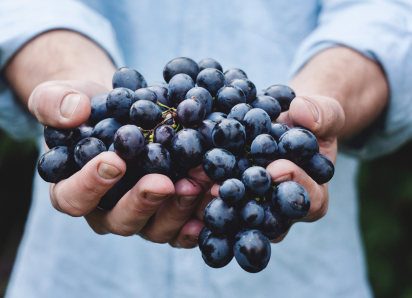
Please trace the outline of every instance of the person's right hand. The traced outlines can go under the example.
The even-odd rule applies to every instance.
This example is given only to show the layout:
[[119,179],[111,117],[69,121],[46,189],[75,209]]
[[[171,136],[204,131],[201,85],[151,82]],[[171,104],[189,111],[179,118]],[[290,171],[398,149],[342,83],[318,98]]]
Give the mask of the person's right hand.
[[[198,229],[180,230],[190,218],[196,207],[200,197],[210,196],[210,191],[211,181],[194,171],[193,179],[182,179],[174,185],[167,176],[156,174],[146,175],[127,193],[126,193],[112,210],[106,211],[95,209],[100,199],[124,174],[126,170],[126,163],[113,152],[103,152],[90,161],[79,171],[69,178],[50,185],[50,196],[52,204],[59,211],[75,217],[84,216],[92,229],[99,234],[111,233],[124,236],[129,236],[137,233],[147,240],[160,243],[172,242],[176,247],[193,247],[197,245]],[[29,98],[28,106],[30,111],[44,125],[66,129],[77,127],[83,124],[88,118],[91,110],[90,100],[94,95],[109,91],[106,87],[89,81],[49,81],[36,87]]]

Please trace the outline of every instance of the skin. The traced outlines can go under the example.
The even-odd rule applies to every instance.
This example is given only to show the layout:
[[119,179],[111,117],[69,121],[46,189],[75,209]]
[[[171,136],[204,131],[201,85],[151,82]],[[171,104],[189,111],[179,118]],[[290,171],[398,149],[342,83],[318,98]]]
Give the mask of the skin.
[[[92,229],[99,234],[113,233],[124,236],[138,234],[151,242],[168,243],[174,247],[191,248],[197,246],[197,238],[204,225],[201,220],[204,208],[218,193],[218,185],[214,185],[200,167],[190,170],[190,179],[184,179],[173,185],[169,178],[156,174],[144,176],[109,212],[95,209],[102,195],[122,177],[126,169],[125,163],[114,152],[104,152],[96,157],[72,177],[50,186],[50,197],[52,205],[59,211],[72,216],[84,216]],[[90,114],[90,99],[98,93],[107,92],[111,89],[111,79],[116,69],[108,56],[99,46],[78,33],[62,30],[45,32],[27,43],[11,60],[5,69],[5,75],[16,93],[42,124],[60,128],[74,128],[85,122]],[[335,162],[337,154],[337,139],[354,135],[370,124],[382,112],[388,101],[388,87],[385,76],[378,64],[347,48],[337,47],[320,52],[304,66],[290,83],[299,96],[293,100],[289,111],[282,113],[278,120],[292,126],[303,126],[309,128],[318,138],[321,152]],[[296,181],[308,191],[312,203],[309,214],[301,221],[316,221],[326,214],[329,196],[327,184],[317,185],[301,168],[286,160],[276,160],[267,167],[273,182]],[[65,100],[67,95],[78,95],[77,100]],[[283,236],[275,241],[283,240]]]

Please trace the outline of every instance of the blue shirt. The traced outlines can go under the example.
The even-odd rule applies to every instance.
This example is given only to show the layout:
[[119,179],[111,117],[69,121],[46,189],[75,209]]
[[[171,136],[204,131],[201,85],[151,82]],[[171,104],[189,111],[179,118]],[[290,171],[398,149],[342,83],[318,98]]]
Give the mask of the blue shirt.
[[[118,67],[125,65],[138,69],[149,82],[161,80],[162,69],[169,60],[183,55],[197,60],[211,56],[219,61],[225,69],[236,67],[243,69],[260,90],[276,83],[285,83],[314,55],[327,48],[339,45],[348,46],[381,63],[390,83],[391,100],[386,112],[384,127],[373,131],[361,149],[346,148],[351,154],[369,158],[392,151],[405,142],[412,134],[412,9],[408,1],[382,0],[371,1],[355,0],[201,1],[170,1],[94,0],[74,1],[68,0],[4,1],[0,2],[0,66],[4,66],[13,54],[30,39],[47,30],[61,28],[78,31],[96,42],[108,53]],[[243,271],[234,260],[226,267],[218,270],[209,268],[204,264],[198,249],[185,250],[148,242],[136,236],[125,238],[113,235],[100,236],[93,233],[83,218],[72,218],[53,209],[50,203],[47,184],[36,175],[33,201],[25,232],[6,297],[271,297],[370,297],[358,224],[355,178],[358,164],[356,158],[340,153],[336,163],[336,173],[329,185],[330,194],[329,211],[325,217],[314,223],[297,223],[282,243],[272,245],[272,256],[268,267],[259,274],[250,274]],[[0,125],[18,137],[36,136],[31,119],[12,96],[6,82],[2,80],[0,84]]]

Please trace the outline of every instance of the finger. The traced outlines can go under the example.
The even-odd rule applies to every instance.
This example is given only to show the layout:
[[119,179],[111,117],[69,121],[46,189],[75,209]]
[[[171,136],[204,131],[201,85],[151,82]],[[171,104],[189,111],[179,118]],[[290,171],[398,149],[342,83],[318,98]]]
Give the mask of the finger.
[[172,247],[183,248],[193,248],[197,246],[198,244],[198,237],[200,233],[204,226],[203,222],[197,219],[190,219],[183,227],[175,238],[171,241],[169,243]]
[[143,177],[139,181],[133,188],[122,197],[111,211],[94,210],[85,217],[92,229],[98,234],[111,233],[124,236],[130,236],[140,231],[144,226],[152,215],[156,212],[166,199],[172,196],[175,191],[172,181],[166,176],[158,174],[151,174]]
[[343,127],[345,119],[344,111],[340,104],[334,98],[319,96],[301,96],[295,98],[291,103],[289,111],[289,117],[294,126],[302,126],[312,131],[317,137],[324,138],[331,136],[336,137]]
[[198,201],[203,190],[201,186],[192,180],[182,179],[175,186],[175,194],[164,202],[157,211],[151,218],[145,226],[138,234],[144,238],[157,243],[167,243],[176,237],[182,227],[190,218],[196,207]]
[[90,161],[79,171],[70,177],[56,184],[51,184],[50,189],[50,196],[52,204],[57,210],[72,216],[82,216],[88,213],[96,207],[101,197],[122,177],[126,170],[126,165],[124,161],[113,152],[103,152]]
[[267,168],[273,182],[277,184],[287,181],[293,181],[299,183],[308,193],[310,200],[310,209],[307,215],[299,221],[306,221],[311,222],[319,219],[326,214],[328,207],[328,192],[327,183],[325,184],[319,185],[306,174],[303,169],[302,169],[291,161],[280,159],[271,163]]
[[211,189],[211,193],[213,197],[219,197],[219,192],[220,184],[214,184]]
[[30,97],[28,103],[29,110],[43,125],[47,125],[58,128],[64,128],[64,129],[77,127],[84,123],[88,118],[91,110],[90,99],[96,94],[109,91],[106,88],[96,83],[85,81],[52,81],[41,84],[35,88]]
[[189,174],[189,177],[193,179],[200,184],[203,188],[205,190],[209,189],[213,184],[213,182],[206,174],[203,170],[202,165],[199,166],[190,170],[188,174]]

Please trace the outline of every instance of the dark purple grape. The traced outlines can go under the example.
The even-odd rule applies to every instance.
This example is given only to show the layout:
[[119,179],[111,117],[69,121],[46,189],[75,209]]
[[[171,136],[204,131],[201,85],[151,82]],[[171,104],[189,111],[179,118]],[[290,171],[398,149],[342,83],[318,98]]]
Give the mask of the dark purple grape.
[[73,147],[75,145],[82,139],[80,130],[78,128],[70,129],[62,129],[54,128],[50,126],[44,126],[44,135],[45,141],[49,149],[59,146]]
[[94,137],[99,139],[103,141],[107,148],[108,147],[112,144],[114,140],[114,136],[116,132],[122,125],[114,119],[113,118],[109,118],[103,120],[96,124],[96,125],[93,130],[91,137]]
[[108,93],[100,93],[102,94],[95,95],[91,100],[91,113],[89,117],[89,120],[90,124],[94,125],[104,119],[113,117],[109,114],[109,113],[107,109],[106,104]]
[[176,114],[178,115],[179,121],[184,127],[191,128],[200,124],[204,120],[206,112],[204,106],[201,101],[195,98],[184,99],[177,107]]
[[167,89],[168,89],[168,84],[164,82],[161,82],[157,81],[155,82],[151,82],[153,83],[149,84],[149,88],[150,87],[158,86],[163,87]]
[[171,162],[170,154],[161,144],[157,143],[152,143],[145,146],[143,150],[139,156],[139,164],[141,168],[145,174],[150,174],[155,173],[159,174],[168,175],[170,170]]
[[315,136],[308,130],[301,128],[293,128],[283,134],[279,141],[278,146],[279,158],[283,159],[287,159],[291,161],[300,166],[311,159],[316,153],[319,153],[319,148],[317,140]]
[[281,108],[278,102],[273,97],[267,96],[260,96],[250,104],[255,108],[260,108],[267,112],[267,113],[270,117],[272,121],[276,120],[279,116],[281,112]]
[[235,154],[241,150],[245,144],[246,140],[246,133],[244,127],[237,120],[233,119],[225,119],[216,124],[213,130],[212,135],[212,140],[215,147],[222,148],[227,150]]
[[246,79],[248,78],[246,74],[243,70],[236,68],[230,68],[232,69],[228,69],[224,74],[227,84],[231,84],[232,81],[236,79],[242,79],[242,78]]
[[156,94],[157,98],[157,101],[162,104],[168,106],[170,106],[170,102],[169,104],[167,93],[168,95],[168,89],[160,86],[151,86],[146,89],[148,89]]
[[235,257],[239,265],[246,271],[252,273],[256,273],[261,271],[266,267],[269,262],[271,254],[271,248],[270,244],[269,239],[265,236],[258,230],[243,230],[236,235],[235,239],[235,243],[233,248]]
[[200,250],[202,250],[203,244],[206,239],[210,234],[211,236],[211,232],[205,227],[204,226],[200,233],[198,237],[198,245]]
[[152,102],[156,104],[158,100],[156,93],[155,93],[151,90],[147,88],[141,88],[132,93],[133,102],[135,102],[141,100],[147,100]]
[[329,158],[324,155],[317,153],[307,162],[300,166],[317,184],[322,184],[326,183],[330,181],[334,174],[334,166],[332,162]]
[[271,178],[268,172],[263,168],[258,166],[254,166],[245,170],[242,176],[242,181],[245,186],[246,194],[253,196],[260,196],[265,194],[269,190],[271,182]]
[[261,134],[254,139],[251,145],[251,150],[250,152],[253,159],[257,165],[265,168],[272,162],[277,159],[277,154],[278,148],[277,144],[275,140],[271,135],[267,134]]
[[234,106],[241,103],[245,103],[246,102],[246,98],[242,90],[239,88],[235,86],[226,86],[228,87],[224,87],[219,90],[216,96],[216,105],[219,111],[223,112],[224,113],[229,113]]
[[140,88],[144,88],[147,87],[147,83],[143,76],[138,72],[132,68],[128,67],[122,67],[117,70],[114,75],[112,80],[113,86],[113,88],[119,88],[121,87],[130,89],[134,91]]
[[285,85],[273,85],[266,90],[264,94],[272,97],[278,101],[281,107],[281,111],[283,112],[289,110],[289,107],[291,102],[296,96],[295,92],[289,87]]
[[263,205],[264,213],[264,218],[262,222],[258,228],[269,240],[273,240],[278,238],[288,231],[291,225],[291,219],[274,209],[271,203],[267,203]]
[[100,140],[96,138],[90,137],[91,138],[86,138],[80,141],[76,146],[74,150],[74,157],[76,162],[80,168],[84,167],[88,162],[101,153],[107,151],[107,149],[104,143]]
[[139,100],[133,104],[130,110],[130,119],[132,123],[141,128],[147,130],[153,129],[157,124],[163,121],[162,115],[162,111],[158,105],[146,100]]
[[253,166],[252,161],[245,157],[237,157],[236,166],[236,172],[237,170],[236,178],[237,176],[240,180],[245,170]]
[[288,126],[283,123],[277,122],[271,124],[271,130],[270,134],[273,136],[277,143],[278,142],[279,142],[280,137],[286,132],[291,129]]
[[114,148],[117,155],[126,161],[136,160],[139,154],[143,149],[145,145],[145,140],[144,135],[140,128],[134,125],[125,125],[118,129],[114,137]]
[[47,152],[43,154],[39,160],[37,167],[40,177],[45,181],[51,183],[57,183],[62,180],[66,179],[73,175],[79,168],[76,163],[73,154],[73,150],[72,150],[65,146],[58,146],[51,149]]
[[216,125],[216,123],[210,120],[205,120],[198,126],[197,130],[204,138],[206,142],[207,151],[215,147],[214,146],[212,139],[212,132],[214,128]]
[[91,137],[91,135],[93,131],[93,127],[89,126],[82,126],[78,128],[80,132],[81,138],[82,139],[86,138]]
[[238,213],[235,208],[228,205],[219,197],[212,200],[207,206],[204,211],[203,216],[203,221],[205,225],[213,234],[218,235],[234,235],[238,232],[239,226],[238,228],[239,217]]
[[242,124],[244,125],[247,136],[247,143],[251,143],[258,135],[270,133],[271,129],[271,120],[268,114],[263,110],[259,108],[254,108],[247,112],[243,119]]
[[225,114],[221,112],[214,112],[210,114],[205,120],[210,120],[216,123],[220,122],[222,120],[227,118],[227,114]]
[[245,188],[243,184],[240,180],[232,178],[230,179],[225,180],[219,188],[219,197],[226,203],[231,206],[235,204],[240,201],[243,197],[245,193]]
[[233,107],[227,117],[228,118],[235,119],[240,122],[242,123],[243,119],[247,112],[249,112],[252,108],[253,107],[248,104],[244,103],[240,103],[242,104],[238,104]]
[[208,151],[203,157],[202,165],[204,171],[210,179],[216,182],[222,182],[228,179],[236,176],[236,160],[235,156],[225,149],[215,148]]
[[178,74],[185,74],[191,77],[193,81],[196,81],[196,78],[199,72],[199,67],[197,63],[191,59],[189,58],[183,57],[179,57],[181,58],[176,58],[167,63],[163,70],[163,76],[166,82],[169,83],[169,88],[170,86],[170,82],[173,77]]
[[244,205],[240,211],[240,216],[243,221],[245,227],[250,229],[251,228],[257,228],[262,222],[264,218],[265,214],[264,208],[260,205],[254,200],[250,200]]
[[126,123],[130,121],[129,114],[130,108],[135,101],[132,97],[133,91],[129,89],[125,88],[116,88],[109,92],[106,103],[107,110],[112,117],[121,123]]
[[254,84],[254,83],[247,79],[243,78],[241,79],[236,79],[231,82],[229,86],[235,86],[239,88],[244,92],[246,99],[246,103],[251,103],[256,100],[256,96],[257,90],[256,92],[256,87]]
[[170,172],[168,176],[175,185],[180,179],[187,178],[189,177],[188,172],[190,170],[181,167],[181,166],[178,165],[172,160],[170,169],[171,168]]
[[189,169],[194,168],[198,166],[202,163],[202,159],[204,154],[206,150],[206,143],[203,137],[200,133],[195,130],[191,129],[184,129],[180,131],[173,137],[171,145],[170,153],[174,162],[179,166],[183,168]]
[[226,237],[222,236],[216,236],[212,234],[206,238],[204,242],[201,250],[203,259],[207,265],[213,268],[221,268],[225,266],[230,263],[233,258],[233,250],[232,246],[230,242]]
[[217,69],[222,72],[223,72],[223,69],[220,63],[215,60],[211,58],[205,58],[198,62],[199,70],[200,72],[205,69],[208,68],[212,68]]
[[191,89],[186,93],[186,99],[192,98],[194,97],[200,101],[204,106],[206,111],[206,116],[210,114],[212,112],[213,104],[213,99],[210,93],[205,89],[201,87],[195,87]]
[[165,125],[161,125],[163,126],[160,126],[154,131],[153,140],[154,143],[158,143],[160,144],[168,150],[170,149],[171,145],[172,138],[174,137],[176,133],[172,127]]
[[196,81],[197,86],[205,88],[213,97],[215,97],[217,93],[222,87],[226,86],[226,81],[225,77],[221,71],[213,68],[207,68],[203,70],[198,74]]
[[308,214],[310,207],[310,199],[308,194],[302,186],[295,182],[291,181],[287,181],[279,184],[273,192],[272,200],[273,206],[283,214],[292,219],[298,219],[302,218]]
[[187,92],[194,87],[194,83],[190,76],[189,76],[185,74],[177,74],[171,79],[169,83],[168,96],[168,100],[171,105],[175,107],[177,107],[185,98]]

